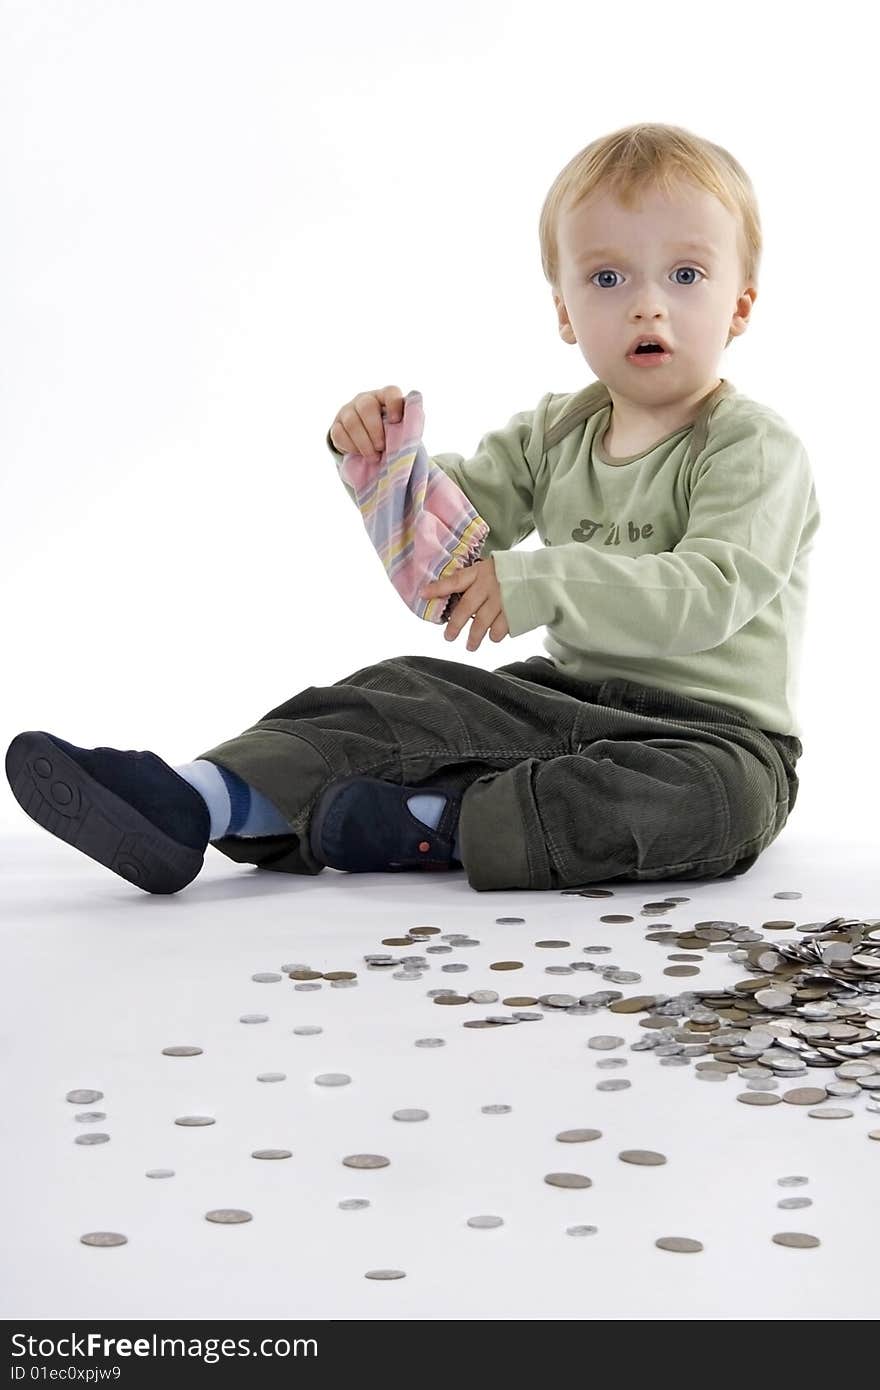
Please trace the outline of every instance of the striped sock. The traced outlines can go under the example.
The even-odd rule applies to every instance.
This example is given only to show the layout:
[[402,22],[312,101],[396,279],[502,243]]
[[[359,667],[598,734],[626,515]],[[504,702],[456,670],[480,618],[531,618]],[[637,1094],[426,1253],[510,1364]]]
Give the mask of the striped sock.
[[290,832],[290,824],[274,804],[261,793],[228,769],[203,758],[174,768],[175,771],[199,792],[208,807],[211,822],[209,838],[212,842],[225,836],[248,837],[282,835]]

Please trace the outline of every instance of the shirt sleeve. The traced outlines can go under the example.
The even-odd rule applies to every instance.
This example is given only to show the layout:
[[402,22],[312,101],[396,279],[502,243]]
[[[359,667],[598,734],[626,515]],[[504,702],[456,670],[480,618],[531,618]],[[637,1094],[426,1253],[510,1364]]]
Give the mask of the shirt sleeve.
[[[432,462],[457,484],[480,517],[488,524],[490,530],[482,549],[481,558],[507,550],[534,531],[533,507],[535,476],[541,460],[545,415],[552,393],[546,393],[536,408],[514,414],[504,427],[484,434],[471,458],[454,452],[428,455]],[[329,430],[325,442],[336,460],[345,457],[330,443]],[[355,491],[342,480],[353,500]]]
[[803,445],[781,419],[767,416],[743,418],[732,411],[710,429],[708,452],[695,466],[686,531],[671,551],[633,556],[612,554],[588,542],[503,553],[495,556],[504,612],[513,638],[544,624],[567,646],[629,657],[683,656],[710,649],[727,640],[773,599],[789,578],[815,497],[811,466]]

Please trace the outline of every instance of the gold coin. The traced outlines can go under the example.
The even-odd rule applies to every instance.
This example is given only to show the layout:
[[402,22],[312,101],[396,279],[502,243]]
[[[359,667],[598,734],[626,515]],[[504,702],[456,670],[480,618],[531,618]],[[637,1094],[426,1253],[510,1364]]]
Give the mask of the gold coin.
[[824,1088],[816,1087],[798,1087],[783,1093],[782,1100],[790,1104],[799,1105],[816,1105],[827,1098],[827,1093]]
[[502,961],[490,964],[490,969],[503,971],[512,970],[523,968],[523,963],[515,961]]
[[471,1002],[466,996],[454,995],[440,995],[435,997],[433,1002],[438,1005],[459,1005]]
[[323,972],[323,978],[329,981],[348,979],[352,979],[356,978],[356,972],[350,971],[341,970],[337,971]]
[[567,947],[571,945],[570,941],[552,940],[542,940],[534,943],[536,947],[543,948],[560,948]]
[[624,1014],[635,1013],[653,1007],[656,1001],[656,996],[636,996],[613,1001],[609,1006],[609,1011]]
[[535,997],[527,996],[512,996],[501,1000],[505,1006],[521,1008],[535,1005],[538,1001]]
[[793,930],[796,925],[794,921],[788,921],[781,920],[777,921],[768,921],[761,924],[761,930],[781,931],[786,930]]
[[415,944],[415,938],[409,935],[404,937],[383,938],[381,943],[396,946],[405,946],[411,944]]
[[686,977],[693,976],[700,973],[699,968],[691,965],[675,965],[667,967],[662,971],[664,975],[672,977]]
[[413,936],[422,936],[439,934],[441,928],[434,926],[418,926],[409,929],[409,934]]
[[308,980],[315,980],[323,978],[321,972],[308,969],[301,969],[288,972],[290,978],[301,981]]

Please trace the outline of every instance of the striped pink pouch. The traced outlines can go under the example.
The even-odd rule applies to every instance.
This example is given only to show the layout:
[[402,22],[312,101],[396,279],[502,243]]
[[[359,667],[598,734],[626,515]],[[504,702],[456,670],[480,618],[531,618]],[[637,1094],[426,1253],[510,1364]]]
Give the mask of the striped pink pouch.
[[423,599],[418,591],[427,584],[446,577],[479,559],[489,528],[454,481],[430,459],[422,442],[424,419],[421,392],[412,391],[404,398],[403,417],[398,423],[384,422],[386,448],[379,463],[370,463],[361,454],[346,454],[336,463],[341,478],[353,488],[366,530],[394,587],[411,610],[427,621],[441,623],[447,621],[460,595]]

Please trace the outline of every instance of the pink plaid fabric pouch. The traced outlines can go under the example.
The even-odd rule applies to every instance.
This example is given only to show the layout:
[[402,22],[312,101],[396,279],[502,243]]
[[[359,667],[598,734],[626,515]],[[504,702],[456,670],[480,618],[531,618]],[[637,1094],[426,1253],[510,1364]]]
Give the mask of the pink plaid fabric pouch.
[[446,577],[479,559],[489,528],[454,481],[430,459],[422,442],[424,419],[421,392],[411,391],[404,399],[402,419],[396,423],[384,422],[386,447],[379,463],[372,463],[359,454],[347,454],[336,462],[340,477],[352,487],[367,533],[394,587],[411,610],[426,621],[441,623],[448,619],[460,595],[423,599],[418,591],[427,584]]

